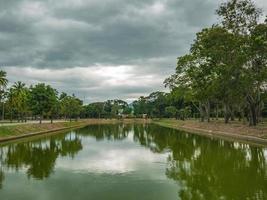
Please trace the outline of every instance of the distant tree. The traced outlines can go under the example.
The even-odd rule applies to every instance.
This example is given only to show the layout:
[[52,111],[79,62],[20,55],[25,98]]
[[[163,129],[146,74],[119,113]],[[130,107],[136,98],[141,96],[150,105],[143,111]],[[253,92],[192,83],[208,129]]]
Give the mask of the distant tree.
[[25,83],[18,81],[17,83],[16,81],[12,87],[11,86],[12,90],[12,100],[14,105],[13,106],[15,111],[17,112],[18,116],[18,120],[22,120],[20,121],[24,120],[22,119],[26,120],[26,115],[29,109],[28,108],[28,104],[29,92],[27,88],[26,87]]
[[42,123],[42,120],[44,116],[49,116],[51,119],[54,107],[57,102],[57,91],[50,86],[43,83],[39,83],[39,84],[30,87],[29,96],[29,104],[32,111],[34,115],[38,115],[40,118],[40,123]]
[[2,120],[4,120],[4,102],[1,101],[4,99],[5,92],[5,89],[7,85],[8,81],[6,77],[7,75],[5,71],[0,70],[0,101],[2,104]]
[[11,123],[13,120],[15,109],[14,110],[16,102],[15,99],[15,93],[13,88],[9,88],[7,94],[7,104],[9,112],[10,119]]
[[[85,113],[86,113],[85,115],[90,118],[101,118],[102,115],[107,113],[106,112],[104,109],[106,105],[105,102],[95,102],[90,104],[86,106],[85,107]],[[108,111],[111,112],[111,111],[112,110]]]
[[169,106],[165,108],[165,112],[167,116],[167,117],[172,118],[177,116],[177,111],[176,107],[172,106]]
[[140,97],[139,98],[139,99],[133,102],[134,114],[137,116],[139,116],[143,114],[147,114],[151,111],[149,111],[149,107],[147,102],[147,98],[143,96],[142,96]]
[[61,104],[62,109],[65,116],[69,118],[71,122],[72,118],[73,118],[77,120],[82,110],[82,106],[83,102],[79,99],[73,95],[71,96],[66,96],[62,99]]

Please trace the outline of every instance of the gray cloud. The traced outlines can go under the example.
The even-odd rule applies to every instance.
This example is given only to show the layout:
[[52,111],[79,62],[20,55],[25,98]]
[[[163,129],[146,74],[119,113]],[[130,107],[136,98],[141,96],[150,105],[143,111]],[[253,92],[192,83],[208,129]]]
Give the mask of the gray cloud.
[[[95,0],[63,0],[59,1],[47,0],[0,0],[0,64],[8,72],[11,82],[17,80],[23,80],[29,84],[40,81],[49,83],[58,89],[76,93],[81,96],[85,96],[88,101],[119,97],[126,99],[132,99],[158,89],[162,89],[162,82],[166,76],[173,72],[176,64],[176,57],[186,53],[197,31],[216,22],[215,10],[221,1],[207,0],[149,0],[143,1],[107,0],[103,1]],[[94,74],[98,67],[102,69],[111,67],[115,70],[123,65],[127,72],[124,76],[135,80],[129,87],[126,83],[114,85],[103,85],[103,76]],[[267,9],[267,3],[263,0],[256,0],[257,5],[265,10]],[[74,70],[83,73],[82,68],[88,73],[88,79]],[[120,75],[118,74],[114,79],[120,80]],[[63,75],[60,70],[64,71]],[[67,69],[71,69],[71,73]],[[108,77],[104,78],[113,79]]]

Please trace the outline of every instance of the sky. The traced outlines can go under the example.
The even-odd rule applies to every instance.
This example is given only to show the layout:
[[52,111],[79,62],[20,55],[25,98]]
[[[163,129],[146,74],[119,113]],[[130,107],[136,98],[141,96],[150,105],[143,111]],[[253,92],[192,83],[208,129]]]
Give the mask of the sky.
[[[29,85],[41,82],[51,85],[60,92],[64,91],[70,94],[75,94],[87,103],[112,99],[121,99],[130,102],[143,95],[145,96],[154,91],[161,90],[166,90],[163,85],[164,79],[174,72],[176,64],[176,58],[188,52],[190,45],[195,37],[195,33],[206,27],[210,26],[218,21],[215,11],[222,0],[81,0],[0,0],[0,68],[8,73],[9,85],[17,81],[22,81]],[[257,6],[267,13],[267,0],[254,0]]]

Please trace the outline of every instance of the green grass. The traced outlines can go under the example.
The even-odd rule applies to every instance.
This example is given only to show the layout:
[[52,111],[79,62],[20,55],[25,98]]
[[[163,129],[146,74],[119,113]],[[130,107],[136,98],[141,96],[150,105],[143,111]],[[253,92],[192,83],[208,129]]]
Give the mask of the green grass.
[[[57,130],[74,127],[78,126],[82,126],[92,124],[106,124],[122,122],[121,120],[113,119],[86,119],[88,120],[83,120],[68,122],[58,122],[51,124],[52,123],[48,123],[38,124],[40,123],[34,124],[18,124],[14,125],[0,126],[0,139],[3,138],[7,137],[16,136],[27,134],[42,132]],[[129,123],[138,122],[138,120],[134,119],[129,119],[122,121],[125,123]]]
[[59,122],[51,124],[50,123],[40,124],[23,124],[7,126],[1,126],[0,129],[0,138],[11,136],[15,136],[25,134],[34,133],[44,131],[48,131],[56,129],[62,129],[70,127],[82,125],[86,124],[86,122],[84,121],[79,121],[77,122]]

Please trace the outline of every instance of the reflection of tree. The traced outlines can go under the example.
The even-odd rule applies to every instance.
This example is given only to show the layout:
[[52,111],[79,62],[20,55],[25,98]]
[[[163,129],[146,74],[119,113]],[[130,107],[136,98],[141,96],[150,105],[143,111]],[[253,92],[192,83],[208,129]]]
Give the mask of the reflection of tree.
[[129,133],[132,128],[132,125],[128,124],[111,124],[105,125],[107,124],[103,125],[94,125],[88,126],[84,128],[77,130],[77,134],[84,136],[92,136],[96,138],[98,140],[121,140],[126,139]]
[[[131,125],[116,124],[112,125],[95,125],[86,127],[78,130],[72,134],[55,136],[47,139],[31,142],[15,144],[7,146],[5,151],[0,151],[1,155],[0,160],[3,166],[17,170],[26,166],[28,176],[40,179],[47,177],[52,173],[58,156],[69,156],[73,158],[82,148],[81,137],[93,137],[99,140],[123,140],[130,136],[132,130],[134,141],[156,153],[161,153],[168,152],[169,154],[167,161],[166,176],[179,184],[179,198],[184,200],[191,199],[250,199],[267,199],[267,172],[266,159],[264,155],[264,149],[221,140],[214,140],[200,136],[183,133],[172,129],[168,129],[154,125],[141,124],[137,125]],[[3,171],[0,167],[0,187],[4,177]]]
[[2,187],[2,183],[4,180],[4,173],[0,168],[0,190]]
[[[175,155],[171,155],[168,160],[169,164],[168,168],[166,170],[166,176],[182,184],[183,189],[179,192],[181,199],[258,199],[257,196],[262,195],[261,199],[266,199],[267,195],[266,186],[267,186],[265,161],[262,155],[263,152],[258,149],[252,148],[246,149],[248,148],[235,149],[232,144],[227,143],[222,146],[221,147],[219,142],[212,141],[208,142],[199,143],[198,149],[192,155],[191,159],[175,158]],[[251,151],[251,160],[246,159],[247,150]],[[257,152],[257,158],[254,157],[256,150]]]
[[252,147],[231,142],[226,142],[222,140],[215,140],[195,135],[180,132],[172,129],[168,129],[154,125],[141,124],[139,125],[128,125],[125,132],[119,125],[108,125],[92,126],[79,130],[79,134],[86,136],[92,136],[99,140],[107,139],[108,140],[120,140],[125,138],[129,135],[128,131],[133,130],[133,137],[134,141],[139,143],[156,153],[160,153],[169,152],[170,154],[167,160],[166,176],[171,179],[177,181],[181,187],[179,194],[180,199],[203,199],[207,200],[220,199],[265,199],[267,194],[266,188],[267,186],[267,171],[263,148]]
[[182,134],[178,131],[167,129],[152,125],[142,127],[135,127],[134,137],[140,144],[150,148],[154,152],[160,152],[171,151],[167,160],[168,166],[166,170],[166,176],[171,179],[177,181],[182,188],[179,193],[180,199],[203,199],[207,200],[212,199],[267,199],[267,171],[266,162],[263,149],[246,145],[242,145],[231,142],[225,142],[221,140],[214,140],[190,134]]
[[4,173],[2,167],[3,169],[3,162],[2,164],[3,156],[3,151],[0,145],[0,190],[2,188],[2,184],[4,180]]
[[80,139],[77,136],[73,139],[69,138],[68,140],[64,138],[61,142],[61,150],[60,152],[61,156],[69,156],[73,158],[74,158],[75,155],[81,150],[82,150],[82,144]]
[[81,140],[76,136],[73,138],[68,136],[60,136],[52,137],[48,140],[42,140],[31,142],[12,144],[7,147],[6,153],[2,160],[3,165],[8,168],[17,170],[23,167],[27,167],[27,173],[29,177],[33,177],[39,179],[43,179],[48,177],[53,172],[56,160],[59,155],[64,156],[69,156],[73,158],[76,153],[82,149]]

